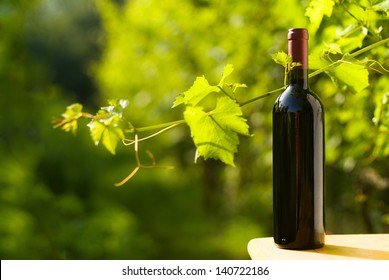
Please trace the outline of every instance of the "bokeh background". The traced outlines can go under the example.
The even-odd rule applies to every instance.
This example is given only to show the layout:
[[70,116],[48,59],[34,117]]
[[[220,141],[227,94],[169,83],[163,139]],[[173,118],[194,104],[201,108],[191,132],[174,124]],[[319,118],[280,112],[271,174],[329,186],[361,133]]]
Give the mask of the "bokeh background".
[[[353,31],[348,47],[350,52],[380,40],[377,30],[381,28],[381,40],[389,35],[387,14],[369,8],[382,1],[342,1],[334,7],[331,17],[324,16],[320,26],[312,26],[304,13],[310,1],[298,0],[163,0],[0,0],[0,259],[248,259],[246,248],[249,239],[272,235],[271,109],[276,97],[272,96],[243,107],[250,126],[251,137],[242,137],[235,169],[211,160],[193,163],[195,149],[186,126],[180,126],[142,144],[142,151],[151,150],[160,165],[174,165],[174,170],[142,170],[128,183],[120,188],[113,186],[132,170],[136,164],[132,148],[120,147],[114,157],[102,147],[94,146],[85,122],[81,122],[77,136],[53,128],[51,121],[63,113],[67,105],[80,101],[86,110],[93,113],[110,98],[125,98],[131,101],[127,113],[137,127],[182,119],[182,107],[171,109],[175,96],[189,88],[196,76],[205,75],[210,82],[217,83],[225,65],[231,63],[235,66],[234,81],[245,83],[249,89],[240,91],[239,99],[247,100],[283,85],[283,69],[272,61],[271,54],[287,48],[287,28],[309,26],[311,32],[310,45],[311,50],[332,42],[343,32]],[[388,73],[371,71],[369,88],[357,94],[335,86],[325,73],[312,79],[312,87],[320,97],[326,109],[326,225],[328,233],[368,233],[389,232],[389,159],[388,132],[383,132],[372,122],[379,103],[384,116],[389,116],[384,96],[388,96],[389,82]],[[388,69],[388,47],[384,45],[366,54]]]

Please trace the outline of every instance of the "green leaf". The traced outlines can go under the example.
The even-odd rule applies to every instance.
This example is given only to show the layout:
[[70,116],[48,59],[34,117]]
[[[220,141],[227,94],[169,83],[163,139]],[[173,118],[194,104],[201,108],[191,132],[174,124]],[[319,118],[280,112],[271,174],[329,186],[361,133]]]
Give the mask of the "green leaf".
[[222,86],[224,83],[225,79],[229,76],[230,76],[234,69],[232,64],[227,64],[224,68],[222,77],[219,83],[219,86]]
[[340,45],[335,43],[327,44],[325,42],[325,47],[323,51],[327,53],[336,54],[342,54],[342,51]]
[[[116,148],[118,142],[125,138],[124,136],[123,123],[124,123],[123,116],[124,109],[129,105],[129,101],[125,99],[112,99],[108,101],[109,106],[103,107],[98,112],[95,117],[88,125],[92,139],[97,146],[102,143],[107,150],[113,154],[115,154]],[[132,127],[131,123],[126,123],[131,127]]]
[[119,127],[108,126],[103,133],[102,138],[102,143],[108,151],[109,151],[113,154],[115,154],[117,143],[123,139],[124,135],[122,129]]
[[222,91],[223,93],[235,101],[235,92],[237,88],[248,87],[244,84],[235,83],[233,84],[229,84],[224,81],[230,76],[234,69],[232,64],[227,64],[224,68],[223,72],[222,77],[218,85],[214,86],[210,85],[206,78],[204,76],[200,77],[197,77],[194,83],[190,89],[176,97],[176,99],[172,107],[176,107],[182,104],[193,106],[195,106],[211,93],[218,93]]
[[96,146],[99,145],[103,133],[106,128],[106,127],[104,124],[97,120],[93,120],[87,125],[90,129],[90,133],[93,141]]
[[323,55],[315,54],[310,54],[309,57],[309,68],[313,70],[323,68],[329,65],[330,63]]
[[62,115],[64,119],[73,119],[81,117],[82,113],[83,106],[81,104],[77,103],[67,106],[66,110]]
[[339,35],[340,37],[337,43],[340,47],[342,49],[343,53],[348,53],[353,51],[353,50],[361,48],[363,44],[363,42],[368,33],[368,30],[364,27],[361,28],[359,24],[355,23],[348,26],[342,31],[340,31]]
[[234,85],[224,83],[218,88],[220,88],[222,93],[223,93],[230,98],[234,100],[236,100],[235,96],[235,92],[233,86]]
[[191,130],[191,134],[194,142],[197,148],[197,157],[201,156],[205,159],[211,158],[220,160],[225,163],[234,166],[234,155],[237,151],[237,147],[239,143],[239,139],[238,134],[249,135],[248,126],[245,119],[242,116],[242,112],[240,106],[233,100],[226,96],[218,98],[215,109],[208,113],[204,111],[202,107],[196,106],[188,106],[184,113],[184,117]]
[[100,108],[103,110],[104,110],[110,114],[116,115],[120,117],[122,117],[124,110],[129,104],[129,101],[126,99],[109,99],[108,102],[109,106],[103,107]]
[[367,69],[362,65],[353,63],[343,63],[328,72],[329,75],[339,88],[346,90],[351,90],[353,93],[357,93],[369,86],[369,82],[368,78],[369,74]]
[[373,6],[372,8],[377,11],[386,12],[386,15],[389,16],[389,0],[384,0],[386,1],[383,1]]
[[67,106],[66,110],[62,115],[64,124],[61,128],[67,132],[72,132],[74,135],[77,131],[77,121],[82,115],[82,111],[83,107],[80,103],[77,103]]
[[292,61],[292,57],[287,54],[284,52],[283,51],[279,51],[271,56],[274,61],[278,64],[282,65],[285,68],[289,67],[288,66]]
[[195,106],[196,105],[209,94],[213,92],[218,92],[221,90],[216,86],[211,86],[208,82],[204,76],[200,77],[197,77],[194,83],[191,88],[177,97],[173,105],[173,108],[178,106],[179,105],[183,104]]
[[[94,141],[95,145],[99,145],[101,142],[107,150],[113,154],[115,154],[115,149],[116,151],[117,144],[120,140],[124,139],[124,133],[121,127],[121,117],[114,115],[109,116],[101,119],[97,118],[91,121],[88,125],[90,129],[91,136],[93,141]],[[103,110],[100,110],[97,116],[101,116],[107,112]]]
[[333,5],[334,7],[335,2],[332,0],[311,0],[308,7],[307,8],[305,14],[309,19],[312,25],[313,30],[316,31],[319,27],[324,16],[325,15],[329,17],[332,15]]

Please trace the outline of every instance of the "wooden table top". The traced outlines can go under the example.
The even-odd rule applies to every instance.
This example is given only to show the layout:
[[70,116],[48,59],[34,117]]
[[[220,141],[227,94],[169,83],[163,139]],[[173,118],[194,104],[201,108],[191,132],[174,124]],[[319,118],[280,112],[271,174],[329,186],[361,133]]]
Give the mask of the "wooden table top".
[[389,260],[389,234],[342,234],[338,235],[327,235],[325,245],[323,248],[311,250],[289,250],[276,248],[272,237],[260,238],[252,239],[248,244],[248,250],[249,254],[252,259],[260,260],[286,260],[290,259],[299,260],[324,260],[347,259],[361,259],[384,260]]

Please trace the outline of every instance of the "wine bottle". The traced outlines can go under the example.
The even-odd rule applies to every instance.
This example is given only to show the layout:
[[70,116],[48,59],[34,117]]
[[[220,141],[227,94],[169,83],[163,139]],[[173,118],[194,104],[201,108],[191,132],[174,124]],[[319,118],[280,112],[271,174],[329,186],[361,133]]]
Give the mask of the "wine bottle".
[[273,204],[274,226],[274,240],[278,248],[293,249],[311,249],[323,247],[325,238],[324,217],[324,162],[325,154],[324,131],[324,112],[322,104],[316,95],[310,91],[308,83],[308,30],[301,28],[288,29],[288,52],[293,62],[288,67],[288,85],[286,89],[276,100],[273,110]]

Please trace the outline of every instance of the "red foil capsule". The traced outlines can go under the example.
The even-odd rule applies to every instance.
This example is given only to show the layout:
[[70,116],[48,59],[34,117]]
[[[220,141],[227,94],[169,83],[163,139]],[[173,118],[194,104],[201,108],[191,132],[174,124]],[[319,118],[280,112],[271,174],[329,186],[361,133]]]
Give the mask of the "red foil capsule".
[[292,61],[295,62],[302,64],[299,66],[295,66],[294,69],[308,69],[308,33],[307,29],[303,28],[294,28],[288,30],[288,54],[292,57]]

